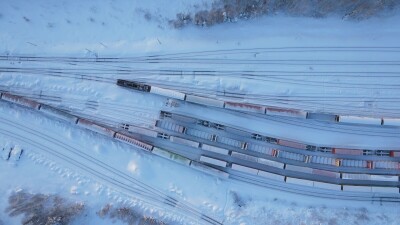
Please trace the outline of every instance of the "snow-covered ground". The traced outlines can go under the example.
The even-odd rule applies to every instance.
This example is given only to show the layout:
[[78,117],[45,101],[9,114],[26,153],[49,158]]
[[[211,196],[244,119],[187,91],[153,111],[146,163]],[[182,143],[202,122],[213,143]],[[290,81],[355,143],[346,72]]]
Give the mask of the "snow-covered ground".
[[[48,69],[71,69],[70,75],[84,73],[109,78],[145,79],[163,85],[180,85],[180,89],[201,93],[201,88],[250,94],[262,94],[273,99],[242,99],[246,101],[318,111],[393,117],[399,117],[399,88],[400,30],[397,26],[400,16],[373,18],[363,21],[344,21],[335,17],[319,19],[285,17],[281,15],[264,17],[252,20],[203,28],[189,26],[181,30],[173,29],[167,22],[181,12],[190,12],[210,5],[212,1],[191,0],[161,1],[59,1],[40,0],[33,3],[26,1],[0,1],[0,55],[10,56],[10,60],[0,62],[0,89],[24,94],[55,106],[98,118],[110,125],[117,126],[121,123],[151,126],[165,103],[165,98],[128,91],[109,83],[54,76]],[[167,224],[204,224],[198,216],[148,200],[145,196],[125,187],[132,186],[135,179],[166,195],[171,196],[203,213],[227,224],[400,224],[400,204],[348,201],[310,197],[260,187],[229,179],[221,179],[164,159],[32,111],[0,102],[0,148],[18,145],[24,149],[20,161],[0,159],[0,190],[3,196],[0,202],[0,224],[19,224],[21,217],[9,217],[4,210],[11,192],[22,190],[33,193],[56,194],[72,202],[85,202],[85,211],[73,224],[124,224],[120,220],[101,218],[95,213],[107,204],[130,206],[146,217],[153,217]],[[359,127],[312,122],[300,126],[302,121],[271,118],[267,119],[243,118],[239,114],[225,115],[219,111],[205,111],[201,108],[183,104],[176,111],[258,131],[264,134],[323,145],[387,149],[400,148],[399,128]],[[138,62],[113,65],[103,63],[25,62],[11,56],[24,56],[125,57],[159,56],[158,63]],[[227,71],[241,72],[245,71],[262,76],[263,81],[223,75]],[[114,174],[72,150],[77,150],[116,170]],[[175,70],[181,76],[162,76],[160,70]],[[194,71],[216,71],[214,77],[197,75]],[[11,73],[6,67],[27,69]],[[341,51],[336,47],[361,47]],[[113,179],[125,183],[120,185],[111,184]],[[316,51],[309,47],[331,47]],[[116,69],[128,69],[131,73],[121,72]],[[249,60],[245,64],[235,60]],[[122,181],[127,176],[133,180]],[[295,71],[296,77],[288,76]],[[90,173],[90,168],[99,173]],[[185,53],[170,57],[174,53]],[[230,50],[217,52],[203,51]]]

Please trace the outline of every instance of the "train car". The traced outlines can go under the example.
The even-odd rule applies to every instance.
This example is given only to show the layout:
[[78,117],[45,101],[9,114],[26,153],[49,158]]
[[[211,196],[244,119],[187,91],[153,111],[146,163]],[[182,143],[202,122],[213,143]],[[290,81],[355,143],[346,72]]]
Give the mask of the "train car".
[[283,151],[279,151],[279,158],[283,158],[293,160],[304,162],[305,162],[306,158],[305,155],[296,153],[289,152]]
[[236,164],[232,164],[232,169],[235,170],[242,172],[251,174],[256,175],[258,174],[258,170],[256,169],[245,166],[240,165]]
[[239,148],[245,147],[244,146],[243,142],[230,138],[222,136],[218,136],[216,140],[219,144],[220,143],[228,145]]
[[253,151],[269,155],[272,155],[273,149],[273,148],[266,146],[259,145],[251,143],[249,143],[247,147],[247,150]]
[[278,144],[284,146],[298,149],[302,149],[306,150],[307,149],[307,145],[305,144],[300,143],[292,141],[282,140],[283,139],[278,139],[277,145]]
[[350,155],[363,155],[363,150],[359,149],[354,149],[338,148],[333,148],[332,151],[333,154]]
[[352,116],[340,115],[342,116],[338,116],[338,122],[343,123],[361,124],[370,125],[381,125],[382,123],[382,119],[380,118],[367,117],[357,116]]
[[383,181],[389,181],[398,182],[399,180],[399,176],[391,175],[370,175],[370,179],[372,180]]
[[305,111],[293,109],[289,109],[274,107],[266,107],[266,114],[268,115],[275,116],[279,116],[292,117],[306,119],[308,113]]
[[343,191],[345,192],[349,191],[350,192],[372,192],[372,187],[370,186],[359,186],[347,185],[343,185]]
[[60,110],[50,106],[44,105],[42,104],[39,110],[45,114],[46,114],[59,119],[73,123],[77,123],[77,122],[79,118],[75,116]]
[[175,132],[180,133],[185,133],[186,129],[185,127],[174,123],[169,121],[161,120],[157,120],[155,124],[155,126],[160,128]]
[[298,172],[310,174],[313,174],[313,170],[312,168],[299,166],[287,164],[286,165],[285,169],[288,170]]
[[164,158],[166,158],[172,160],[181,164],[188,165],[190,165],[191,160],[185,157],[175,153],[156,147],[154,147],[152,151],[152,153],[153,153]]
[[150,92],[151,86],[147,85],[137,82],[136,82],[120,79],[117,80],[117,85],[120,86],[133,89],[136,90],[146,92]]
[[3,93],[1,97],[1,99],[5,100],[6,101],[10,102],[23,106],[37,110],[39,110],[41,106],[41,104],[35,101],[30,100],[22,97],[6,93]]
[[389,169],[400,170],[400,162],[384,161],[374,161],[374,168],[379,169]]
[[369,174],[358,174],[346,173],[342,173],[342,179],[357,180],[371,180],[371,175]]
[[224,108],[225,103],[222,101],[210,98],[203,97],[192,95],[188,95],[187,93],[186,97],[186,101],[189,102],[198,104],[208,106],[222,108]]
[[228,155],[229,154],[229,150],[213,146],[205,144],[202,144],[201,148],[204,150],[217,153],[225,155]]
[[158,132],[157,132],[153,130],[146,129],[141,127],[129,126],[128,130],[129,132],[137,134],[146,136],[156,138],[158,137]]
[[259,170],[257,175],[263,177],[274,180],[280,181],[284,181],[284,179],[285,177],[281,175],[272,173],[265,171]]
[[116,132],[109,128],[102,125],[96,123],[92,121],[80,118],[78,121],[78,126],[82,127],[95,132],[98,133],[111,137],[114,137]]
[[239,111],[256,113],[263,114],[265,114],[265,107],[251,104],[244,103],[226,102],[225,103],[225,108],[228,109]]
[[284,163],[279,162],[266,159],[262,158],[258,158],[258,163],[273,167],[280,168],[278,169],[283,169],[284,167]]
[[327,170],[313,169],[312,172],[312,174],[319,175],[327,177],[336,178],[340,178],[340,173],[336,172],[328,171]]
[[336,165],[336,159],[322,156],[313,156],[312,155],[310,163],[311,162],[312,163],[321,164],[332,165]]
[[341,185],[332,184],[323,182],[320,182],[314,181],[313,184],[314,187],[324,189],[334,190],[341,191]]
[[129,144],[142,148],[146,150],[151,151],[153,150],[153,146],[149,144],[145,143],[127,135],[119,133],[116,133],[115,138],[119,140],[121,140]]
[[150,93],[151,93],[167,97],[180,100],[185,100],[186,96],[185,94],[180,92],[168,89],[161,88],[153,86],[151,86]]
[[299,179],[299,178],[286,177],[286,183],[294,184],[299,185],[308,186],[313,187],[314,186],[314,182],[310,180]]
[[250,155],[240,153],[236,152],[232,152],[231,155],[233,157],[241,159],[248,161],[254,162],[256,163],[258,162],[258,158]]
[[194,118],[186,116],[173,113],[165,111],[161,111],[160,115],[160,119],[169,118],[173,119],[172,120],[181,122],[191,124],[196,124],[198,120]]
[[400,157],[400,151],[390,151],[390,157]]
[[383,121],[382,125],[389,126],[400,126],[400,119],[398,118],[383,118],[382,121]]
[[400,194],[399,189],[400,188],[392,187],[376,187],[372,186],[371,191],[377,193],[387,193],[396,194]]
[[[243,131],[243,130],[231,127],[224,127],[224,130],[228,133],[244,137],[251,137],[251,133],[247,132],[248,131]],[[222,126],[221,124],[220,126]]]
[[191,161],[190,166],[195,169],[205,173],[225,179],[229,177],[229,174],[225,172],[214,168],[194,161]]
[[212,158],[205,156],[201,156],[200,158],[200,162],[202,162],[213,165],[221,167],[226,167],[227,163],[227,162],[220,160]]
[[342,159],[341,162],[341,166],[348,167],[353,167],[364,168],[368,168],[367,161],[363,160],[358,160],[346,159]]
[[170,136],[170,141],[174,143],[180,144],[192,147],[197,148],[201,145],[199,144],[201,143],[193,141],[178,137],[174,136]]
[[203,131],[195,129],[190,128],[186,130],[186,133],[187,135],[199,138],[211,141],[216,141],[217,136],[213,134]]

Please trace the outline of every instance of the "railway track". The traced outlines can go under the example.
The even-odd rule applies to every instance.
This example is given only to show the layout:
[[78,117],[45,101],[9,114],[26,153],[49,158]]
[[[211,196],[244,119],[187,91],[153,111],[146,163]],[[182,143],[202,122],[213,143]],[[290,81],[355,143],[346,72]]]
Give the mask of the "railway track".
[[[92,117],[97,119],[97,121],[104,121],[108,125],[112,125],[112,127],[116,127],[123,123],[134,124],[134,121],[138,121],[144,124],[152,124],[158,116],[157,113],[150,114],[152,119],[143,119],[143,116],[131,116],[135,113],[145,113],[149,114],[150,108],[136,105],[134,108],[129,105],[123,105],[110,102],[99,101],[97,109],[101,111],[88,109],[86,113],[83,112],[77,107],[73,109],[63,106],[61,108],[67,111],[77,114]],[[262,116],[265,118],[271,121],[287,125],[293,125],[295,126],[313,129],[320,131],[338,132],[352,135],[354,134],[375,137],[389,138],[388,137],[400,138],[400,136],[396,130],[390,129],[372,129],[366,127],[362,129],[344,125],[336,124],[329,124],[308,120],[302,120],[286,117],[284,118],[268,116]],[[58,96],[39,94],[31,94],[27,95],[23,92],[11,92],[11,94],[15,94],[34,99],[40,102],[46,103],[56,107],[60,107],[59,100],[65,103],[70,103],[72,107],[76,104],[79,106],[85,106],[87,101],[83,99],[76,98],[68,99],[62,99]],[[252,113],[240,112],[256,119],[260,119],[251,114]],[[225,113],[237,115],[237,113],[224,110]],[[57,103],[52,103],[53,99],[57,99]],[[114,113],[114,110],[118,115],[117,117]],[[120,115],[118,112],[119,111],[123,112]],[[99,114],[94,115],[95,111]],[[106,113],[102,114],[104,109]]]
[[[30,135],[22,136],[13,132],[9,129],[0,128],[0,132],[5,136],[9,136],[23,143],[28,143],[46,153],[54,156],[96,177],[97,179],[102,180],[120,189],[127,191],[133,197],[137,198],[146,203],[152,205],[156,205],[159,209],[163,209],[163,205],[164,203],[171,208],[178,208],[180,211],[173,210],[174,212],[186,217],[187,215],[181,213],[183,212],[188,213],[193,220],[201,220],[209,224],[223,224],[218,221],[210,217],[203,214],[192,206],[147,185],[132,177],[85,153],[77,148],[65,143],[58,139],[45,134],[37,130],[32,129],[23,125],[0,118],[1,123],[6,124],[26,133]],[[53,148],[43,147],[43,143],[50,143],[73,154],[71,157],[64,153],[48,150]],[[91,168],[87,165],[95,165],[104,171],[104,173],[98,172],[98,169]],[[81,163],[78,162],[83,159],[86,160],[91,164]],[[30,136],[36,137],[34,138],[36,139],[26,138]],[[73,158],[74,155],[79,157],[79,159]],[[128,185],[123,181],[129,181]],[[40,142],[35,140],[43,140]],[[111,175],[107,175],[108,172]]]
[[[381,197],[380,201],[384,201]],[[250,181],[251,181],[251,180],[250,179]],[[304,193],[303,192],[303,194],[304,194]]]

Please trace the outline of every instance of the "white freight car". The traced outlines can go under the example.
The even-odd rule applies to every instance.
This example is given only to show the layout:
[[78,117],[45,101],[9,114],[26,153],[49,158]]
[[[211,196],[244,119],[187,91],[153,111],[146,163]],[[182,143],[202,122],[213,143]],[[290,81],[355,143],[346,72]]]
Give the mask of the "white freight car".
[[226,167],[227,163],[224,161],[208,157],[204,156],[201,156],[200,159],[200,161],[206,163],[222,167]]
[[380,118],[367,117],[357,116],[350,116],[344,115],[342,116],[338,116],[338,122],[343,123],[363,124],[370,125],[381,125],[382,123],[382,119]]
[[279,162],[266,159],[262,158],[258,158],[258,163],[259,163],[269,166],[278,168],[283,169],[284,165],[284,163]]
[[258,162],[258,158],[250,155],[240,153],[236,152],[232,152],[231,155],[233,157],[241,159],[248,161],[255,162],[257,163]]
[[199,146],[199,142],[197,142],[193,141],[178,137],[174,136],[170,136],[170,141],[175,143],[189,146],[196,148],[200,147]]
[[286,177],[286,183],[297,184],[297,185],[310,186],[312,187],[314,182],[310,180],[298,179],[299,178]]
[[210,106],[214,107],[223,108],[224,106],[224,102],[222,101],[210,98],[203,97],[191,95],[186,95],[186,101],[202,105]]
[[280,181],[284,181],[284,176],[272,173],[270,173],[265,171],[259,170],[257,175],[260,176],[271,179]]
[[381,125],[394,126],[400,126],[400,119],[398,118],[383,118],[383,124]]
[[213,146],[205,144],[202,144],[202,149],[204,150],[213,152],[225,155],[228,155],[229,154],[229,150]]
[[150,93],[151,93],[163,96],[180,100],[185,100],[185,94],[177,91],[161,88],[153,86],[152,85],[150,89]]
[[225,178],[225,179],[229,177],[229,174],[225,172],[214,168],[194,161],[192,161],[190,165],[193,168],[202,172],[213,175],[213,176],[217,176],[221,178]]
[[235,170],[242,172],[251,174],[256,175],[258,174],[258,170],[253,168],[248,167],[236,164],[232,164],[232,169]]

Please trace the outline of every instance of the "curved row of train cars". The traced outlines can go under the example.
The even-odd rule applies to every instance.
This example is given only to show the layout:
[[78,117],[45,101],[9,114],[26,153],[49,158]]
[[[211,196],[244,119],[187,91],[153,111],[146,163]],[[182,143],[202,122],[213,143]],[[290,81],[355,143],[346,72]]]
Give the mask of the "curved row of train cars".
[[[210,145],[198,143],[183,138],[172,136],[168,136],[165,134],[149,130],[148,132],[155,134],[157,138],[168,139],[176,143],[204,149],[204,150],[232,157],[244,159],[250,162],[261,164],[281,170],[289,171],[286,175],[279,172],[274,172],[255,169],[250,166],[242,165],[238,163],[228,163],[221,158],[217,159],[203,154],[198,160],[206,165],[230,169],[271,179],[280,180],[285,182],[317,187],[321,188],[348,191],[363,191],[399,193],[399,187],[386,187],[382,184],[374,186],[363,186],[356,182],[361,179],[363,182],[372,181],[395,183],[399,183],[399,176],[394,176],[359,174],[344,173],[317,169],[291,165],[270,160],[264,158],[254,157],[244,154],[230,151]],[[86,119],[78,117],[49,106],[18,96],[6,93],[0,93],[1,99],[10,102],[33,109],[38,110],[44,113],[78,125],[79,126],[121,141],[134,145],[158,155],[189,165],[202,170],[206,168],[207,171],[220,176],[228,177],[228,174],[204,165],[172,152],[149,144],[139,140],[133,136],[125,133],[116,131],[108,127]],[[296,178],[295,173],[300,173],[313,175],[312,179],[308,180]],[[270,152],[275,158],[281,154],[287,154],[284,151],[274,150]],[[316,181],[320,178],[325,182]],[[351,185],[353,180],[355,185]],[[186,131],[182,128],[181,132]],[[340,184],[341,183],[346,183],[346,185]],[[399,165],[396,169],[400,169]],[[333,183],[329,181],[333,179]]]
[[[202,105],[245,112],[263,114],[274,116],[283,116],[301,118],[305,119],[318,118],[317,113],[312,114],[306,111],[294,109],[266,106],[244,103],[224,101],[193,95],[187,94],[173,90],[158,87],[136,82],[120,79],[117,80],[117,85],[139,91],[146,92],[163,96],[174,99],[176,99]],[[336,115],[320,114],[324,116],[332,117],[332,120],[341,123],[372,125],[393,126],[400,126],[400,118],[380,118],[345,115]]]

